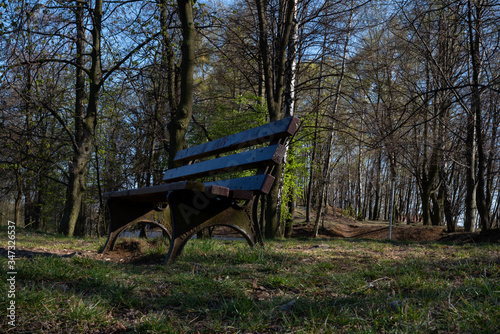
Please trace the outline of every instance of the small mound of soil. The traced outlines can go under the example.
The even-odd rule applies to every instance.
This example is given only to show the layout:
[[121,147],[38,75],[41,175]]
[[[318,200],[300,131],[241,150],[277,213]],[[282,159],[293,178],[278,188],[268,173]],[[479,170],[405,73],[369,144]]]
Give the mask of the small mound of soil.
[[117,243],[114,248],[114,250],[126,254],[126,253],[133,254],[139,253],[143,251],[143,247],[139,241],[134,239],[126,238],[127,239],[124,238],[118,242]]
[[147,255],[148,248],[155,247],[155,243],[148,240],[141,240],[130,238],[121,238],[115,246],[113,251],[101,255],[103,260],[118,262],[130,263],[139,265],[150,264],[160,264],[164,262],[165,257],[154,255]]
[[[320,229],[318,237],[323,238],[341,238],[366,239],[385,240],[389,238],[389,231],[391,234],[391,240],[404,241],[438,241],[442,239],[445,234],[445,227],[413,226],[393,226],[391,230],[388,225],[360,224],[329,223],[325,228]],[[294,228],[293,237],[312,237],[314,227],[311,223],[307,225],[300,225]]]
[[500,243],[500,229],[495,229],[493,230],[489,230],[487,234],[483,234],[479,232],[474,232],[464,233],[466,232],[451,233],[447,234],[442,238],[438,241],[458,243],[479,243],[483,242],[492,243]]
[[[498,243],[500,240],[500,229],[490,230],[486,236],[478,232],[468,233],[464,232],[450,233],[446,233],[446,227],[442,226],[425,226],[412,223],[408,225],[404,224],[393,224],[391,231],[391,240],[404,241],[427,242],[458,242],[456,243],[483,242]],[[389,224],[386,222],[378,222],[368,221],[360,222],[352,218],[343,216],[339,210],[334,210],[326,215],[324,223],[320,226],[318,238],[341,238],[389,240]],[[299,223],[294,226],[292,237],[312,237],[314,229],[314,224],[310,223],[309,224]],[[303,212],[299,211],[294,218],[303,219],[305,216]]]

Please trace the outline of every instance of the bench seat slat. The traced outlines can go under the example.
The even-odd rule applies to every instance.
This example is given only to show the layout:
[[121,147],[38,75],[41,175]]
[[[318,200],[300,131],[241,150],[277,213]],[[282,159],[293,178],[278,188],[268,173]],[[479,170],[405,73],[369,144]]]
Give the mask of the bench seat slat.
[[193,181],[182,181],[173,183],[141,188],[119,191],[107,192],[103,194],[103,198],[126,198],[140,202],[146,202],[167,203],[167,196],[168,192],[178,190],[189,190],[204,191],[213,195],[224,197],[228,197],[231,191],[226,187],[215,184],[206,185],[202,183]]
[[294,134],[299,124],[299,119],[295,117],[290,117],[271,123],[222,138],[203,144],[191,147],[178,152],[174,160],[177,164],[205,157],[217,155],[221,153],[227,152],[283,138]]
[[246,177],[225,180],[215,181],[204,183],[207,186],[217,185],[221,186],[226,187],[231,190],[239,190],[244,191],[259,192],[264,194],[268,194],[275,179],[272,175],[268,174],[263,174]]
[[127,198],[133,200],[148,202],[149,201],[157,202],[166,203],[166,197],[169,191],[189,189],[192,190],[204,191],[205,187],[203,183],[198,182],[194,181],[181,181],[183,182],[178,182],[147,187],[127,190],[107,192],[103,194],[103,197],[108,198],[114,197],[115,198]]
[[232,155],[205,161],[168,170],[165,172],[163,182],[170,182],[179,181],[213,175],[228,172],[262,167],[281,163],[286,150],[283,145],[278,144]]

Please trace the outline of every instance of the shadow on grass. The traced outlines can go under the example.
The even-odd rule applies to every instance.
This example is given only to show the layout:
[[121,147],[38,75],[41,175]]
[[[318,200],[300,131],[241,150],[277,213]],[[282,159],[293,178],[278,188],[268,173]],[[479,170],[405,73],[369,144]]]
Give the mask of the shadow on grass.
[[[78,252],[64,253],[57,252],[41,251],[28,250],[17,249],[15,252],[15,258],[23,258],[46,257],[52,257],[69,258],[82,254]],[[10,256],[8,249],[0,247],[0,257],[8,258],[9,254]]]

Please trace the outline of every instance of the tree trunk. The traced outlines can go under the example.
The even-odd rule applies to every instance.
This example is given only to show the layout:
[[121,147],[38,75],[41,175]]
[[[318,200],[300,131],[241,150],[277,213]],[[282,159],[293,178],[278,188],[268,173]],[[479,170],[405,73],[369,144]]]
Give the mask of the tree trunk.
[[377,159],[376,165],[375,194],[374,205],[371,217],[371,219],[376,221],[380,219],[381,195],[380,197],[381,191],[381,181],[382,159],[382,154],[380,150]]
[[[293,23],[295,4],[295,0],[286,1],[284,5],[279,8],[280,11],[277,36],[273,36],[273,41],[276,46],[276,52],[273,63],[271,60],[271,54],[268,42],[268,33],[267,2],[260,0],[256,0],[257,13],[259,24],[259,49],[262,60],[266,101],[271,122],[278,120],[280,116],[283,94],[284,82],[286,67],[287,48],[290,38]],[[278,206],[279,182],[274,182],[267,200],[265,229],[265,238],[271,238],[279,237],[280,233],[278,217]],[[282,173],[282,165],[276,165],[272,174],[276,180],[280,180]]]
[[[289,40],[288,46],[286,68],[285,107],[285,117],[289,117],[294,115],[295,107],[295,94],[297,57],[296,46],[298,35],[298,24],[296,20],[297,3],[294,0],[293,19],[293,26]],[[288,145],[284,156],[282,169],[283,169],[278,191],[277,206],[278,211],[277,215],[280,228],[286,236],[287,230],[293,229],[293,219],[285,219],[283,222],[281,210],[283,199],[283,191],[285,175],[285,172],[289,157],[289,145]],[[289,207],[295,205],[295,189],[290,189],[289,198],[284,199],[288,208],[289,213],[294,211],[294,207]],[[294,170],[290,170],[290,173],[294,173]]]
[[431,210],[432,204],[437,205],[439,204],[435,201],[432,203],[431,202],[436,191],[434,188],[434,184],[439,171],[438,158],[439,154],[438,153],[439,150],[435,143],[429,158],[427,150],[427,146],[431,146],[428,142],[428,127],[427,122],[424,126],[424,143],[423,148],[424,152],[422,165],[418,173],[417,179],[419,183],[419,187],[421,192],[423,224],[427,226],[432,225],[432,214]]
[[182,55],[181,66],[180,99],[175,114],[168,126],[170,137],[170,143],[168,165],[169,168],[175,168],[174,159],[177,152],[183,149],[185,145],[185,135],[187,131],[192,114],[193,100],[193,77],[195,61],[196,33],[196,29],[194,25],[193,10],[193,2],[190,0],[178,0],[179,14],[182,30],[182,35],[183,39],[181,49]]
[[15,172],[16,178],[17,190],[17,194],[15,199],[14,214],[14,221],[16,226],[20,227],[21,225],[21,209],[23,194],[23,184],[21,174],[19,168],[16,168]]
[[288,201],[287,205],[288,211],[287,218],[285,224],[285,233],[284,233],[286,238],[290,238],[292,237],[293,229],[293,219],[295,211],[295,193],[294,189],[292,189],[288,197]]
[[83,195],[86,188],[86,181],[87,169],[91,156],[95,131],[97,124],[97,114],[100,90],[102,83],[101,58],[101,50],[100,46],[101,40],[102,0],[97,0],[93,11],[92,50],[90,55],[91,61],[91,67],[89,73],[89,93],[86,112],[84,116],[83,106],[85,95],[85,81],[84,72],[82,69],[85,62],[84,56],[85,42],[84,40],[85,32],[83,24],[83,6],[82,2],[77,2],[76,18],[77,30],[76,46],[77,50],[76,87],[75,112],[75,131],[73,152],[74,156],[69,169],[69,181],[63,217],[59,231],[70,237],[74,235],[75,230],[80,212]]
[[311,207],[313,203],[312,202],[313,191],[312,191],[314,180],[314,167],[316,158],[317,144],[318,140],[317,139],[318,125],[317,127],[318,118],[318,114],[316,114],[316,118],[314,130],[313,143],[312,152],[310,160],[309,173],[309,179],[306,196],[306,222],[311,222],[310,215]]
[[292,22],[293,26],[291,30],[291,34],[289,40],[287,53],[286,70],[286,80],[285,103],[285,117],[293,116],[295,111],[296,88],[295,90],[296,83],[297,61],[297,51],[298,29],[299,25],[297,21],[297,1],[293,1],[293,18]]
[[[327,144],[325,165],[323,171],[323,178],[321,181],[318,202],[318,207],[314,229],[313,233],[313,237],[317,238],[319,230],[319,222],[322,209],[322,204],[325,199],[325,190],[330,176],[331,156],[331,151],[333,148],[335,128],[335,124],[333,120],[330,126],[329,138]],[[340,74],[336,87],[332,110],[332,115],[336,115],[340,99],[340,95],[345,74],[346,62],[347,54],[351,31],[351,25],[353,12],[351,10],[351,15],[348,22],[347,37],[346,35],[343,51]],[[328,205],[325,205],[327,210]]]
[[[313,144],[311,157],[309,169],[309,180],[307,193],[306,208],[306,222],[311,222],[310,213],[312,204],[313,190],[313,186],[315,174],[315,165],[317,157],[318,136],[319,122],[319,109],[321,97],[322,87],[322,78],[323,77],[319,76],[318,81],[318,85],[316,89],[316,98],[314,110],[316,111],[314,127]],[[319,73],[323,72],[324,57],[322,57],[319,66]],[[323,48],[325,48],[327,38],[325,35],[323,43]]]
[[[494,165],[495,157],[498,151],[497,144],[496,145],[497,140],[498,124],[500,124],[500,116],[497,110],[496,103],[490,110],[492,119],[492,123],[489,150],[489,156],[486,169],[487,180],[486,185],[486,200],[490,211],[493,207],[493,200],[495,196],[493,196],[493,187],[495,173],[494,172]],[[491,212],[490,225],[489,229],[494,229],[495,217],[497,216],[498,204],[495,209]],[[497,195],[497,204],[500,196]],[[496,219],[498,220],[498,216]]]
[[476,173],[477,169],[476,160],[477,151],[476,142],[477,135],[476,131],[477,113],[475,108],[480,109],[478,104],[480,102],[477,90],[476,74],[477,68],[475,46],[472,18],[472,8],[469,0],[468,5],[469,41],[471,52],[473,73],[473,77],[471,81],[473,88],[472,100],[471,105],[472,109],[468,110],[467,119],[467,134],[465,143],[468,162],[467,165],[468,166],[466,184],[467,189],[466,196],[464,224],[464,228],[466,232],[473,232],[475,229],[477,202],[476,198],[477,194],[477,184]]
[[479,215],[479,224],[483,234],[489,229],[491,217],[490,212],[490,204],[487,199],[485,178],[486,170],[486,155],[484,151],[481,110],[482,111],[481,101],[480,80],[482,62],[481,58],[482,18],[484,7],[480,4],[474,4],[474,14],[471,1],[468,1],[469,40],[472,66],[472,78],[471,113],[473,114],[475,131],[475,135],[477,151],[477,173],[476,178],[477,184],[476,189],[477,203],[477,207]]
[[356,203],[354,207],[356,211],[356,215],[358,216],[362,214],[362,183],[361,179],[362,153],[362,146],[361,144],[363,140],[363,127],[361,124],[361,132],[360,136],[358,140],[358,156],[356,170],[356,190],[355,188],[356,194],[355,201]]
[[439,226],[443,225],[444,209],[444,195],[442,189],[440,188],[438,193],[434,192],[431,198],[432,199],[432,203],[431,220],[432,226]]

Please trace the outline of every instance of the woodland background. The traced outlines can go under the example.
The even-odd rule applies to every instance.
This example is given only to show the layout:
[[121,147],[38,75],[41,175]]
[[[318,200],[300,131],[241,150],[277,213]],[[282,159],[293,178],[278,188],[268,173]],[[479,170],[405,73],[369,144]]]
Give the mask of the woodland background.
[[0,210],[2,224],[14,219],[19,226],[74,235],[103,235],[106,227],[102,192],[158,184],[175,151],[293,114],[301,119],[300,130],[290,143],[282,193],[274,194],[268,202],[281,204],[266,217],[266,237],[285,235],[290,226],[289,215],[296,205],[307,207],[307,220],[318,221],[325,209],[332,206],[360,219],[388,220],[392,181],[395,185],[395,218],[402,221],[419,221],[426,225],[446,225],[449,232],[461,225],[469,232],[479,228],[484,233],[500,227],[500,154],[499,150],[500,96],[500,4],[494,0],[389,0],[383,1],[281,0],[189,1],[81,0],[72,1],[1,0],[0,5]]

